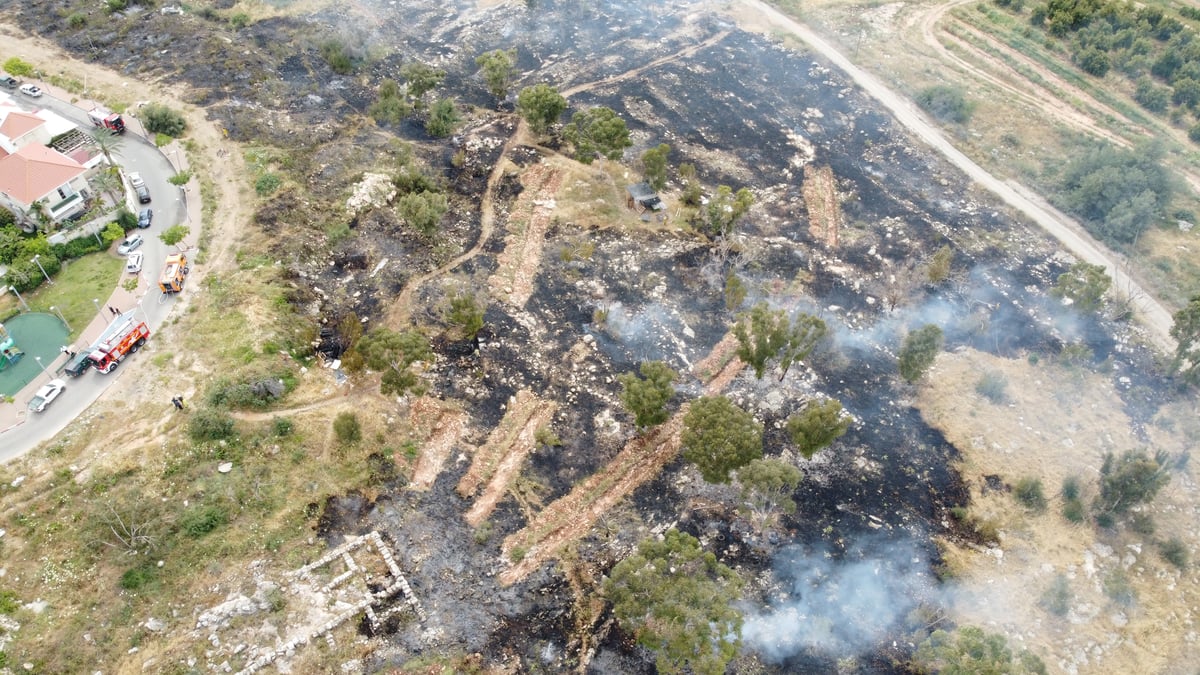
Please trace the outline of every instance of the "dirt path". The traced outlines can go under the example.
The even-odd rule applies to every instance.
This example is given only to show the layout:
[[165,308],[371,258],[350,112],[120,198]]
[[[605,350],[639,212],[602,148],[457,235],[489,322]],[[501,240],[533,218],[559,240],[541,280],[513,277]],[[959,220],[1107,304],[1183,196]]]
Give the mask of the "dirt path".
[[396,297],[384,321],[385,325],[394,330],[401,330],[408,324],[410,315],[410,305],[413,294],[425,283],[446,273],[478,255],[494,231],[495,219],[494,193],[496,188],[510,164],[507,159],[509,151],[526,136],[524,121],[519,121],[517,128],[505,142],[489,177],[485,191],[481,199],[480,211],[481,227],[480,234],[473,246],[458,256],[435,269],[410,280]]
[[231,411],[230,415],[237,419],[245,421],[266,421],[280,416],[297,414],[319,409],[334,404],[347,401],[347,396],[339,395],[292,408],[260,412]]
[[487,283],[491,293],[517,308],[524,307],[533,291],[537,270],[541,260],[546,232],[551,222],[553,202],[563,181],[563,171],[544,160],[524,171],[520,181],[525,188],[519,196],[509,215],[504,250],[497,256],[497,271]]
[[804,178],[802,189],[806,209],[809,219],[809,231],[812,236],[831,248],[837,248],[839,241],[840,220],[841,210],[837,197],[834,175],[830,166],[817,167],[807,163],[804,168]]
[[577,85],[560,92],[564,98],[569,98],[573,95],[600,87],[630,79],[665,64],[674,62],[693,55],[704,49],[716,45],[731,33],[728,29],[717,33],[704,40],[673,53],[652,61],[644,65],[607,78]]
[[1075,256],[1089,263],[1103,265],[1113,281],[1114,292],[1128,298],[1136,313],[1147,327],[1153,344],[1167,353],[1173,352],[1176,346],[1168,334],[1173,322],[1171,314],[1163,305],[1149,295],[1123,268],[1118,257],[1092,240],[1078,223],[1048,208],[1044,201],[1032,198],[1032,190],[1016,187],[993,176],[956,148],[911,103],[888,88],[874,76],[857,67],[836,49],[806,26],[790,18],[759,0],[737,0],[736,7],[756,15],[776,30],[787,31],[806,43],[844,72],[867,93],[891,111],[895,118],[912,133],[941,154],[973,180],[1034,221]]

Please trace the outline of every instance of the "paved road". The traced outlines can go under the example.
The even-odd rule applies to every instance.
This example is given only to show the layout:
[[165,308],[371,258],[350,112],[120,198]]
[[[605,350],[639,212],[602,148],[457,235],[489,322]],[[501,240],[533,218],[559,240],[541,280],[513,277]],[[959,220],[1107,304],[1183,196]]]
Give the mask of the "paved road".
[[[112,304],[148,323],[153,335],[168,315],[175,302],[174,295],[163,299],[156,289],[157,275],[170,249],[157,238],[165,228],[189,220],[183,191],[166,180],[176,172],[170,161],[153,144],[137,134],[142,129],[137,122],[126,117],[130,127],[123,136],[114,158],[127,171],[140,171],[151,193],[154,218],[152,228],[137,231],[147,240],[141,248],[146,257],[142,274],[145,279],[135,295],[117,287],[111,297],[98,298],[102,307]],[[67,378],[67,389],[44,413],[28,415],[25,422],[0,434],[0,464],[19,456],[58,433],[89,406],[134,363],[140,358],[141,354],[130,357],[111,373],[104,375],[91,370],[76,378]],[[34,101],[20,96],[13,97],[28,110],[37,107],[50,109],[86,129],[91,128],[86,112],[60,99],[48,94]],[[111,317],[106,311],[76,337],[75,344],[86,345],[96,339]],[[33,391],[28,386],[17,398],[16,405],[23,409]],[[130,207],[140,207],[130,193]],[[33,385],[44,383],[47,378],[41,375]]]
[[906,99],[892,91],[875,77],[851,63],[845,56],[806,26],[788,17],[760,0],[740,0],[740,4],[748,11],[756,13],[775,27],[792,33],[842,70],[864,90],[891,111],[897,120],[970,177],[1035,222],[1079,259],[1104,266],[1113,281],[1113,291],[1129,299],[1138,317],[1149,329],[1149,336],[1163,352],[1173,353],[1176,344],[1169,334],[1173,321],[1171,313],[1148,293],[1122,268],[1118,257],[1092,240],[1079,223],[1056,211],[1028,189],[1013,181],[1004,181],[992,175],[954,147],[932,123]]

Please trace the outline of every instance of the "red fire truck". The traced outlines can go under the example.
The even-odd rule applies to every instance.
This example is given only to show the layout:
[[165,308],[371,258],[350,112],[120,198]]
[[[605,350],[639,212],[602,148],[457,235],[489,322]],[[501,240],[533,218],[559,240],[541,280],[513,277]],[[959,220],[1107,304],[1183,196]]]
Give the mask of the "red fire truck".
[[147,325],[132,318],[133,312],[119,316],[108,328],[97,342],[88,357],[94,364],[95,368],[102,373],[110,373],[129,354],[138,351],[149,336],[150,332]]
[[88,116],[91,122],[97,127],[102,127],[107,129],[114,134],[123,134],[126,129],[125,123],[120,115],[113,113],[102,107],[97,106],[88,112]]

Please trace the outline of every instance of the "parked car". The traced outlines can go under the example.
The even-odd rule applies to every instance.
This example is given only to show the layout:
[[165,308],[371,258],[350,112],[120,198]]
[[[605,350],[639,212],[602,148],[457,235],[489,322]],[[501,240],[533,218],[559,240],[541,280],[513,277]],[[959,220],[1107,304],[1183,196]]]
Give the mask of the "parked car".
[[117,250],[118,254],[123,255],[127,255],[143,244],[144,240],[141,236],[135,234],[125,239],[119,246]]
[[18,80],[10,76],[5,76],[0,79],[0,86],[3,86],[5,88],[12,89],[17,88],[20,83]]
[[138,217],[138,227],[144,229],[151,227],[153,216],[153,211],[149,208],[145,208],[140,211]]
[[131,172],[127,174],[127,177],[131,186],[136,189],[145,185],[144,181],[138,172]]
[[39,389],[29,403],[28,408],[31,412],[41,412],[65,390],[65,382],[60,379],[54,379]]
[[129,254],[127,259],[126,268],[125,267],[127,273],[135,274],[141,271],[142,269],[144,258],[144,252],[136,251]]
[[151,202],[151,197],[149,192],[147,188],[143,185],[136,188],[136,192],[138,199],[139,203],[146,204]]
[[20,86],[19,91],[23,94],[32,98],[37,98],[42,96],[42,92],[40,88],[32,84],[25,84]]

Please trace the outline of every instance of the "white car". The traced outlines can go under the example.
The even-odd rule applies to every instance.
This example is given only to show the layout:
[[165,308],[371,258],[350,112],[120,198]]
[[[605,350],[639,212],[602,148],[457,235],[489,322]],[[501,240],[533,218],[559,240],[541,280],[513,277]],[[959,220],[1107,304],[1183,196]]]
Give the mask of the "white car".
[[144,258],[144,252],[136,251],[129,254],[127,259],[127,263],[125,268],[127,273],[135,274],[141,271],[142,269]]
[[42,91],[36,85],[30,84],[25,84],[20,86],[19,91],[25,95],[34,98],[42,97]]
[[136,234],[125,239],[117,249],[117,253],[120,255],[127,255],[139,247],[144,243],[144,239],[139,235]]
[[60,379],[54,379],[39,389],[29,403],[28,408],[31,412],[41,412],[65,390],[65,382]]
[[140,175],[140,173],[135,172],[131,172],[126,175],[131,185],[136,191],[136,188],[141,187],[145,185],[144,181]]

